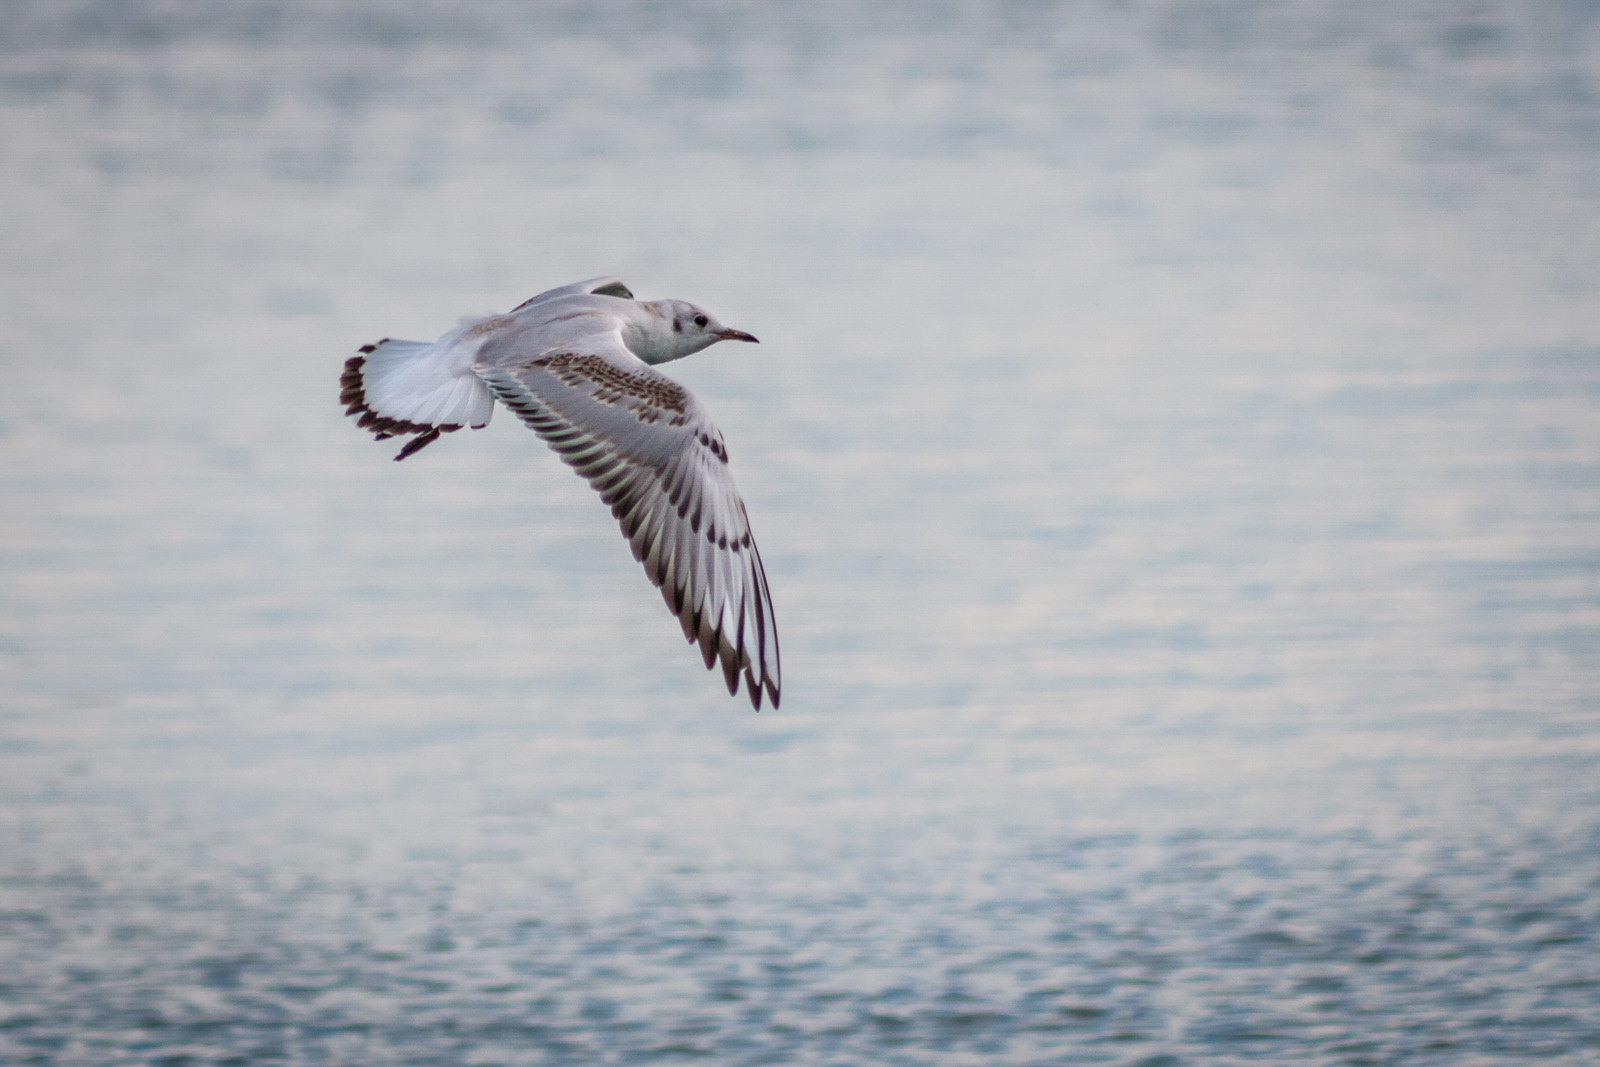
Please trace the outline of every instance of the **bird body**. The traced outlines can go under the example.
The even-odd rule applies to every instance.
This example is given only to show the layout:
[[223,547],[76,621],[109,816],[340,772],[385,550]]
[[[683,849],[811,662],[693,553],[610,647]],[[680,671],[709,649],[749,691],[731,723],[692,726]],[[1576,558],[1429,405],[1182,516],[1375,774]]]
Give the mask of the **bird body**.
[[639,301],[615,278],[597,278],[541,293],[506,314],[464,322],[432,343],[387,339],[365,347],[344,366],[341,397],[350,415],[379,438],[410,436],[395,459],[405,459],[449,431],[487,426],[497,399],[511,409],[597,490],[691,642],[699,644],[708,669],[720,661],[730,693],[736,693],[741,672],[752,704],[759,709],[764,695],[777,707],[781,683],[776,628],[766,578],[728,462],[723,438],[693,394],[652,367],[689,355],[721,340],[756,341],[683,300]]

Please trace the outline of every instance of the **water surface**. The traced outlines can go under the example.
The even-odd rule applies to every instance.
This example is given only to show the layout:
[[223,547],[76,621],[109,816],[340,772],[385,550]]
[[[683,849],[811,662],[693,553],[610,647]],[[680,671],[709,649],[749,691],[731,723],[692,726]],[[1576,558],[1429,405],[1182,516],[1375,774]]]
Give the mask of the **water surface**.
[[[43,1064],[1045,1064],[1594,1062],[1600,921],[1600,20],[1586,4],[681,5],[298,3],[15,3],[0,22],[0,1025],[0,1061]],[[701,669],[591,493],[507,415],[398,464],[340,417],[336,375],[355,346],[383,336],[425,337],[558,284],[599,273],[702,303],[764,344],[719,347],[672,369],[717,415],[767,561],[784,643],[784,706],[755,716]]]

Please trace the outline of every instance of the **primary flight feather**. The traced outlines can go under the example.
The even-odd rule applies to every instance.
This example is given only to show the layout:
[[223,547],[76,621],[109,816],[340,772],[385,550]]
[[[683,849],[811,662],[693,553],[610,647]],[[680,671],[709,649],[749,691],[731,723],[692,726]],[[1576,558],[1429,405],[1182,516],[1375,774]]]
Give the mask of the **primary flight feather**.
[[692,644],[698,643],[708,669],[720,662],[729,693],[737,693],[741,673],[752,704],[759,711],[764,695],[778,707],[781,681],[776,627],[767,582],[721,435],[691,392],[652,368],[724,340],[757,341],[748,333],[723,326],[701,309],[679,300],[640,301],[616,278],[598,278],[543,292],[508,313],[465,323],[431,343],[388,339],[364,347],[344,365],[341,401],[376,438],[410,437],[395,459],[402,460],[449,432],[488,425],[497,397],[597,490]]

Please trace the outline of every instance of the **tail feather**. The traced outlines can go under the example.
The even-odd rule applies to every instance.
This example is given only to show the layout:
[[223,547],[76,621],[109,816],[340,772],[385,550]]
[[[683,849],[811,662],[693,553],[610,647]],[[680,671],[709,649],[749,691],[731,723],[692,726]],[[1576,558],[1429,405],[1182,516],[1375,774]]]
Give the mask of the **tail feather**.
[[450,334],[435,343],[387,339],[363,347],[347,361],[341,378],[341,402],[346,405],[346,414],[358,416],[357,425],[374,433],[376,439],[417,434],[395,458],[404,459],[447,432],[453,432],[467,425],[480,429],[490,421],[494,397],[471,369],[470,359],[464,359]]

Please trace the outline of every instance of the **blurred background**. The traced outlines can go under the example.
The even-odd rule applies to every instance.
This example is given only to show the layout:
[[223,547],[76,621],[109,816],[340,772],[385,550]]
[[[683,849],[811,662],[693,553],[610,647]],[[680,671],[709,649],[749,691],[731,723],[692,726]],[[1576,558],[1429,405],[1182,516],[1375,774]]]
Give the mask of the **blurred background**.
[[[1581,0],[1387,3],[1146,0],[1008,3],[458,3],[447,0],[12,0],[0,13],[0,1061],[23,1064],[786,1064],[1591,1063],[1600,1024],[1600,6]],[[385,336],[431,339],[457,322],[593,274],[617,274],[643,298],[684,297],[763,339],[673,365],[722,427],[767,565],[784,645],[783,708],[755,715],[702,669],[594,495],[506,412],[400,463],[342,416],[336,380],[355,347]]]

